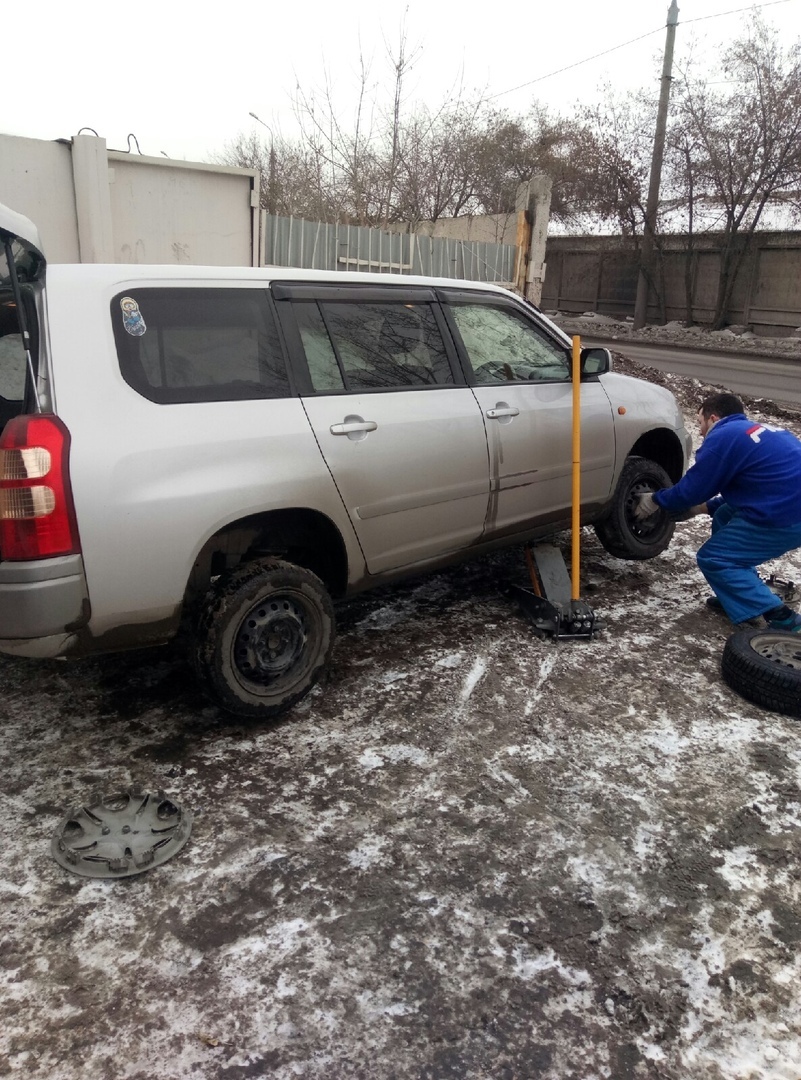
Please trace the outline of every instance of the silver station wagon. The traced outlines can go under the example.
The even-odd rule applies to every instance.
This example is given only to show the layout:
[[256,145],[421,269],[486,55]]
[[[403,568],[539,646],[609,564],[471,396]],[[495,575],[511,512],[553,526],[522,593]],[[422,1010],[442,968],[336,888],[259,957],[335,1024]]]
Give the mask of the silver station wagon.
[[[115,265],[46,265],[33,224],[0,207],[0,653],[30,657],[77,656],[163,643],[185,628],[197,671],[213,700],[234,714],[264,718],[285,711],[307,693],[329,660],[334,638],[333,599],[497,548],[552,535],[570,525],[572,389],[569,339],[532,306],[497,286],[450,280],[264,268]],[[673,395],[658,386],[614,373],[606,349],[586,349],[581,355],[582,523],[592,524],[607,550],[620,558],[648,559],[664,551],[674,528],[661,514],[640,524],[631,515],[636,493],[676,482],[685,471],[690,441]]]

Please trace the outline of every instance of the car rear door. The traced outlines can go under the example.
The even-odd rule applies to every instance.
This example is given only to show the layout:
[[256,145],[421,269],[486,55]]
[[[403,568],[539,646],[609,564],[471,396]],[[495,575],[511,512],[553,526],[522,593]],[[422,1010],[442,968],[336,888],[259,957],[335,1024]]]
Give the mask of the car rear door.
[[297,377],[303,404],[324,458],[344,502],[372,574],[393,570],[470,546],[482,535],[489,497],[489,467],[484,423],[474,395],[467,388],[433,290],[412,287],[272,284],[291,354],[303,362]]
[[[570,351],[521,307],[497,294],[441,289],[447,317],[464,358],[467,375],[485,420],[489,447],[491,490],[485,533],[486,538],[564,519],[572,500],[572,392]],[[614,426],[609,399],[599,381],[590,378],[581,385],[581,500],[584,510],[604,504],[610,494],[615,462]]]

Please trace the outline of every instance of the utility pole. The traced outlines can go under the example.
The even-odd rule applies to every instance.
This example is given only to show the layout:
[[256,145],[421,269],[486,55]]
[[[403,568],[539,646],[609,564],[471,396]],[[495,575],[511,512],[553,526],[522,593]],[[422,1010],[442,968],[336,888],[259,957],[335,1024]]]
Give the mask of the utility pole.
[[270,135],[269,168],[267,197],[268,205],[267,210],[270,215],[275,215],[277,202],[275,186],[276,162],[276,157],[274,143],[274,134],[272,128],[252,111],[248,114],[269,131]]
[[664,149],[673,60],[674,43],[679,11],[676,0],[672,0],[667,17],[667,28],[663,67],[646,207],[644,232],[641,247],[640,267],[634,313],[633,329],[641,329],[646,320],[649,275],[652,271],[654,243]]

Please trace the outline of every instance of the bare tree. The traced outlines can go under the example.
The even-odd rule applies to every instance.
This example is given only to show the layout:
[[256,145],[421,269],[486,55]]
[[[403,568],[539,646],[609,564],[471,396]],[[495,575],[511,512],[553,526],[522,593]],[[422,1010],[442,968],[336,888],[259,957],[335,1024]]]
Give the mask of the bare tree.
[[[601,101],[595,107],[583,109],[581,115],[584,124],[585,150],[581,160],[583,179],[580,190],[583,210],[594,228],[617,227],[622,235],[630,240],[636,253],[639,249],[646,227],[646,204],[657,100],[642,92],[616,97],[608,87]],[[652,234],[655,256],[653,269],[646,271],[649,286],[659,304],[662,321],[666,321],[664,266],[664,213],[661,204],[657,211]]]
[[291,215],[319,220],[331,220],[335,212],[319,159],[305,147],[281,138],[264,141],[257,132],[241,133],[214,157],[219,163],[241,167],[258,169],[260,173],[260,205],[269,212],[287,216]]
[[721,233],[720,274],[713,320],[714,329],[725,325],[736,280],[767,206],[797,189],[801,183],[801,47],[798,42],[782,50],[777,33],[756,16],[745,33],[723,52],[720,69],[725,89],[685,72],[677,87],[677,111],[673,126],[684,134],[673,142],[678,149],[689,214],[696,214],[701,199],[712,228]]
[[421,222],[469,214],[501,214],[514,212],[517,187],[536,173],[546,171],[554,178],[553,213],[561,220],[579,220],[579,203],[587,197],[586,131],[578,121],[552,117],[535,105],[524,118],[491,106],[481,92],[467,93],[459,83],[437,108],[407,105],[405,84],[420,51],[409,45],[402,25],[395,49],[387,47],[382,70],[389,77],[373,76],[373,62],[360,54],[356,76],[356,103],[349,115],[338,107],[333,80],[326,72],[320,89],[296,89],[294,104],[300,132],[296,141],[271,140],[268,150],[257,134],[239,135],[217,159],[229,163],[261,168],[262,174],[262,206],[281,213],[311,213],[324,220],[386,226],[401,222],[413,229]]
[[653,127],[653,106],[637,93],[620,99],[607,87],[603,97],[595,106],[583,109],[581,115],[588,137],[584,166],[587,171],[587,197],[585,208],[599,224],[606,223],[617,226],[623,235],[637,240],[643,235],[648,174]]
[[680,179],[683,197],[681,203],[686,213],[686,231],[684,265],[685,323],[689,327],[695,324],[694,302],[695,239],[696,233],[696,203],[698,184],[696,160],[699,147],[691,133],[685,130],[677,132],[671,149],[678,166],[677,172]]

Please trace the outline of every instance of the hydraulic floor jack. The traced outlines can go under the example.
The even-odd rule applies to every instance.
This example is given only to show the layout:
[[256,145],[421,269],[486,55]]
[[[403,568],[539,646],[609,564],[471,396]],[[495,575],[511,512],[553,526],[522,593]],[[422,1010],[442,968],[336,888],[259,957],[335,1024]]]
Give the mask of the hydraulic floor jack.
[[524,550],[532,587],[513,586],[520,606],[529,619],[536,633],[542,636],[550,636],[557,640],[562,637],[591,639],[597,631],[605,628],[605,623],[587,603],[573,596],[573,590],[564,560],[558,548],[548,544],[539,544],[532,547],[527,546]]
[[581,354],[580,338],[574,335],[572,355],[572,450],[572,549],[571,576],[558,548],[549,544],[538,544],[524,548],[532,588],[514,586],[519,604],[531,622],[536,634],[555,638],[578,638],[591,639],[595,632],[605,627],[604,621],[598,618],[587,603],[579,599],[580,555],[580,408]]

